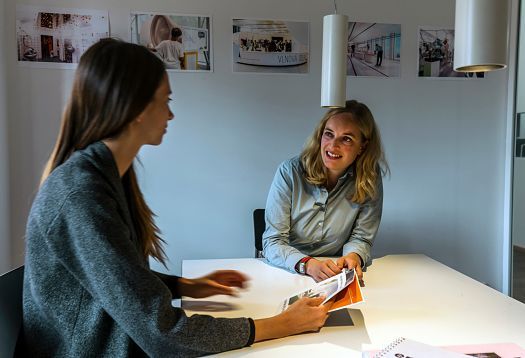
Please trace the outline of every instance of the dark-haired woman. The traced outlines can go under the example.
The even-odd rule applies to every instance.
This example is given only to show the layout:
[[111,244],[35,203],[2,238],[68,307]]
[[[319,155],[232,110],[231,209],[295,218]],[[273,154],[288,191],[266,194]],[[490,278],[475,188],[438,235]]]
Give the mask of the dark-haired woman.
[[166,261],[161,239],[152,214],[141,194],[133,167],[135,157],[142,145],[159,145],[173,116],[169,107],[170,85],[162,62],[144,47],[115,40],[107,39],[99,42],[86,51],[78,64],[72,94],[63,116],[60,134],[43,176],[41,186],[33,204],[27,223],[23,331],[19,354],[34,357],[113,357],[146,356],[160,357],[204,355],[247,346],[254,342],[318,329],[323,326],[329,306],[320,306],[320,299],[303,299],[280,315],[256,321],[247,318],[221,319],[203,315],[186,316],[183,310],[171,306],[172,299],[182,295],[199,298],[217,294],[234,294],[235,287],[243,287],[247,278],[237,271],[218,271],[197,279],[185,279],[153,272],[149,267],[148,258],[152,257],[161,262]]
[[[355,268],[359,278],[362,279],[362,270],[371,263],[370,250],[375,238],[381,220],[383,193],[381,176],[389,170],[384,155],[379,130],[369,109],[365,104],[353,100],[346,102],[346,107],[329,110],[321,120],[307,142],[301,154],[282,163],[276,173],[269,192],[266,205],[266,229],[263,235],[264,256],[273,264],[301,274],[309,275],[318,282],[339,273],[343,267]],[[338,256],[336,261],[315,259],[311,256]]]

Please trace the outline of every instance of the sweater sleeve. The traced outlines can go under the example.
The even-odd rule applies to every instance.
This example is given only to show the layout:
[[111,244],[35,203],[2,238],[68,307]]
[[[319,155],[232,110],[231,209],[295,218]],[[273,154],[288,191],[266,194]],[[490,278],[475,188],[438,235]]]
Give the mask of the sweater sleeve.
[[249,343],[252,332],[252,327],[248,318],[229,319],[200,315],[188,317],[182,309],[173,307],[171,303],[172,293],[157,275],[141,263],[140,254],[132,240],[132,235],[121,214],[122,210],[117,201],[101,188],[74,191],[68,195],[57,214],[45,230],[44,236],[51,255],[55,255],[84,288],[133,340],[143,350],[150,356],[172,356],[176,355],[193,356],[215,353],[242,347]]
[[153,271],[152,271],[169,289],[172,295],[172,299],[181,298],[181,296],[178,285],[178,280],[179,282],[180,277],[173,275],[164,274],[159,272]]

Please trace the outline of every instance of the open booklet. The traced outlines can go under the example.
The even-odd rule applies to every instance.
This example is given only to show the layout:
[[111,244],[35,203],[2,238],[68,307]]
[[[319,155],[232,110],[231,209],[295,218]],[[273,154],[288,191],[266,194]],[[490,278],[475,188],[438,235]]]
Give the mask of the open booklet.
[[281,307],[281,312],[285,310],[296,301],[304,297],[314,297],[325,296],[325,299],[322,304],[324,304],[331,299],[335,300],[330,311],[330,312],[347,307],[354,304],[364,301],[361,290],[360,284],[354,269],[346,269],[345,267],[341,273],[318,283],[310,289],[301,292],[289,298],[285,299]]

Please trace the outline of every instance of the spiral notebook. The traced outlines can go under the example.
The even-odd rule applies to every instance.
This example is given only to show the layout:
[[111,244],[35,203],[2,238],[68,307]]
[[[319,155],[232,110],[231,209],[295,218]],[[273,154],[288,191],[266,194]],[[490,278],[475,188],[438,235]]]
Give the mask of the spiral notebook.
[[376,358],[449,358],[472,357],[464,354],[448,351],[441,348],[429,345],[408,339],[404,338],[398,338],[382,350],[370,356]]

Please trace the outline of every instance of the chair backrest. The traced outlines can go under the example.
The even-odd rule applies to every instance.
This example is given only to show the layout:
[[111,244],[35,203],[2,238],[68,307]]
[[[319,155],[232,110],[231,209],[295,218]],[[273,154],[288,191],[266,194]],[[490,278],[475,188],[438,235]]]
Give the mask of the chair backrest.
[[262,241],[262,237],[265,230],[265,209],[255,209],[253,212],[254,235],[255,241],[255,257],[263,257],[262,251],[263,251]]
[[0,357],[13,357],[22,323],[22,296],[23,284],[24,266],[22,266],[1,276],[0,277]]

